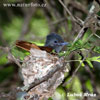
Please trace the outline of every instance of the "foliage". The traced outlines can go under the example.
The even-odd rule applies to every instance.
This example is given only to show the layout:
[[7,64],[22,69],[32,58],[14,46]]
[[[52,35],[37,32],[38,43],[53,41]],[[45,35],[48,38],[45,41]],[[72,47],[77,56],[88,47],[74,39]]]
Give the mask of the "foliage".
[[[100,79],[99,81],[100,73],[100,27],[99,23],[100,17],[100,11],[98,12],[97,12],[96,16],[99,20],[89,19],[87,17],[90,11],[89,10],[91,7],[93,3],[91,0],[74,0],[76,1],[70,0],[67,2],[65,1],[66,7],[68,7],[68,9],[72,14],[71,16],[69,12],[65,13],[66,9],[57,1],[51,0],[47,0],[48,5],[46,9],[41,7],[36,7],[32,9],[28,8],[23,9],[23,8],[18,7],[14,8],[13,7],[7,8],[1,7],[0,10],[0,41],[0,46],[6,47],[6,46],[10,48],[12,54],[16,59],[20,59],[21,64],[26,55],[27,57],[30,53],[16,47],[15,46],[15,41],[20,39],[30,41],[28,42],[34,43],[41,46],[44,45],[46,35],[50,32],[56,32],[62,36],[65,40],[65,41],[69,41],[69,46],[68,44],[65,48],[63,53],[63,51],[58,54],[60,58],[61,57],[64,56],[69,65],[69,72],[64,76],[67,77],[64,82],[69,82],[67,81],[71,79],[73,74],[77,68],[81,65],[71,82],[64,87],[65,86],[59,86],[56,91],[56,96],[61,96],[62,100],[66,100],[67,96],[66,94],[67,92],[72,93],[79,93],[84,91],[82,90],[88,91],[91,93],[95,92],[94,87],[99,90],[100,90]],[[11,87],[16,86],[22,86],[21,79],[17,79],[19,76],[19,67],[14,65],[13,66],[13,62],[10,62],[7,57],[8,56],[7,52],[4,51],[0,49],[0,90],[4,90],[6,91],[4,87],[7,86],[10,88],[9,91],[11,90]],[[74,42],[73,42],[76,38],[83,26],[86,26],[87,30],[83,35]],[[29,25],[27,25],[28,29],[24,35],[23,34],[22,36],[25,25],[24,24],[26,20]],[[73,97],[68,97],[68,100],[72,100],[79,99],[81,98]],[[15,0],[7,0],[10,3],[17,3],[17,1]],[[24,0],[24,2],[28,3],[31,1],[29,0]],[[32,16],[31,14],[33,10],[34,10],[34,12]],[[10,81],[13,79],[15,83]],[[43,1],[39,0],[40,4],[41,3]],[[73,20],[72,16],[73,17],[77,20]],[[54,100],[51,98],[49,98],[49,100]],[[85,19],[85,18],[89,20],[89,22]],[[98,23],[95,23],[95,20],[98,22]],[[79,23],[77,25],[76,21]],[[91,21],[94,20],[93,22]],[[85,23],[86,25],[83,24]]]

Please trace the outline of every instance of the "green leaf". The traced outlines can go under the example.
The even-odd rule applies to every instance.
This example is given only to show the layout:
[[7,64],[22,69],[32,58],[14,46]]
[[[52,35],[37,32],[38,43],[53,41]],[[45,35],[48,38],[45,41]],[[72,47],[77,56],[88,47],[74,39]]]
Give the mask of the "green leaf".
[[67,47],[67,52],[64,54],[67,55],[71,52],[82,48],[82,46],[83,48],[82,43],[83,45],[82,40],[78,40],[73,44],[69,44]]
[[93,66],[91,62],[92,61],[99,62],[100,64],[100,56],[94,56],[96,57],[87,58],[86,61],[88,63],[91,68],[93,68]]
[[1,65],[7,63],[8,59],[7,58],[7,54],[4,54],[4,55],[0,57],[0,63]]
[[100,46],[96,46],[93,51],[97,53],[100,53]]
[[87,60],[86,61],[89,65],[92,69],[93,67],[93,66],[91,62],[92,61]]
[[12,53],[15,57],[21,59],[19,60],[23,60],[25,56],[29,55],[30,53],[26,51],[19,48],[16,48],[16,47],[12,49]]
[[54,97],[58,100],[58,99],[61,100],[66,100],[66,94],[63,88],[62,87],[58,87],[55,92],[54,95]]
[[95,61],[100,63],[100,56],[94,56],[96,57],[88,58],[89,61]]
[[[80,65],[83,67],[86,65],[83,63]],[[81,63],[81,62],[80,61],[80,63]]]
[[87,89],[91,92],[93,92],[93,88],[90,80],[87,80],[85,84],[86,84]]
[[44,43],[36,42],[30,41],[30,42],[40,46],[44,46]]
[[51,97],[47,100],[53,100]]

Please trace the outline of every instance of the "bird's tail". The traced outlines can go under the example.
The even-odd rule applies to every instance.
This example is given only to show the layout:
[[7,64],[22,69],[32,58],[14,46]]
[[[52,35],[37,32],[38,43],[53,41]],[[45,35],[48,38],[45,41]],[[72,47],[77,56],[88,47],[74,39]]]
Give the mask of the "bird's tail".
[[23,49],[27,51],[30,51],[31,48],[34,48],[39,50],[43,50],[50,53],[52,52],[52,48],[44,46],[37,46],[36,44],[24,41],[17,40],[16,42],[16,46]]
[[17,40],[16,42],[16,46],[23,49],[27,51],[30,51],[31,48],[40,49],[38,46],[32,43],[24,41],[21,41]]

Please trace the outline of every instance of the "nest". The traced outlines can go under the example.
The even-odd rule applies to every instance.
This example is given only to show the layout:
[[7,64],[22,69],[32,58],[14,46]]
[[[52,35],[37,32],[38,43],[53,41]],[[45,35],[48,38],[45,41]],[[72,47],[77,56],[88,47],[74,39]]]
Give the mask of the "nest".
[[[36,99],[32,99],[35,100],[42,100],[43,98],[47,98],[52,96],[54,93],[56,89],[62,82],[64,78],[64,74],[66,70],[66,68],[64,66],[64,59],[63,57],[59,58],[57,55],[53,55],[48,53],[45,51],[43,51],[35,49],[31,49],[30,51],[30,55],[26,57],[25,58],[23,62],[21,71],[23,78],[24,82],[24,86],[29,86],[37,80],[38,80],[42,81],[40,80],[44,78],[48,75],[49,72],[49,77],[48,79],[44,79],[44,81],[40,82],[40,83],[33,87],[27,92],[28,98],[38,98]],[[52,74],[52,71],[57,67],[59,66],[58,70],[56,70],[56,72]]]

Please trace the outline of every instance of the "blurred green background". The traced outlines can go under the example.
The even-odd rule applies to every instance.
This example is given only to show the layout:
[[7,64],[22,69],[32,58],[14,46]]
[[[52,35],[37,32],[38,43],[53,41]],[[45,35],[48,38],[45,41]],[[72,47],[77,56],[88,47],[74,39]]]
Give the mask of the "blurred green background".
[[[10,47],[11,49],[12,54],[17,58],[21,60],[23,60],[23,58],[28,54],[25,52],[19,51],[15,46],[16,39],[17,40],[25,40],[31,42],[33,42],[39,45],[44,45],[46,37],[50,32],[55,32],[59,34],[63,37],[65,41],[72,43],[77,35],[77,34],[81,28],[80,27],[80,26],[73,22],[71,18],[66,12],[65,10],[59,2],[60,1],[52,0],[39,0],[35,1],[29,0],[10,0],[8,1],[4,0],[2,3],[0,0],[0,46],[5,47]],[[95,46],[94,50],[89,53],[89,57],[87,60],[88,64],[85,61],[83,64],[83,68],[82,65],[78,72],[70,83],[63,87],[62,85],[58,87],[53,98],[48,98],[51,100],[91,100],[87,97],[73,96],[69,96],[66,94],[71,93],[71,94],[76,93],[84,93],[86,92],[91,93],[95,93],[99,95],[100,91],[100,42],[100,38],[93,36],[87,41],[87,38],[91,35],[92,31],[88,28],[84,35],[78,40],[74,46],[71,45],[69,48],[65,48],[64,50],[69,50],[69,53],[75,50],[80,50],[83,55],[84,56],[86,52],[85,50],[90,48],[92,45]],[[0,93],[9,93],[14,88],[20,86],[22,86],[23,82],[19,76],[19,68],[14,62],[10,62],[7,57],[8,55],[6,52],[1,49],[0,50]],[[73,15],[84,21],[88,14],[88,13],[93,1],[91,0],[67,0],[69,1],[64,0],[64,2]],[[4,7],[3,4],[7,4],[8,3],[12,4],[13,3],[17,5],[17,3],[30,3],[32,2],[40,4],[46,4],[46,6],[45,7]],[[68,64],[70,65],[69,69],[70,69],[69,73],[66,73],[66,77],[65,81],[68,81],[71,77],[74,71],[77,67],[79,63],[80,62],[72,62]],[[68,57],[68,60],[81,60],[81,56],[76,52],[72,55]],[[96,32],[97,35],[100,36],[100,27],[99,27]],[[97,58],[90,60],[89,58],[91,58],[94,56],[99,57],[97,60]],[[100,10],[97,15],[100,19]],[[7,98],[3,99],[1,98],[0,100],[7,100]],[[90,99],[92,100],[96,100],[98,99],[92,98]]]

